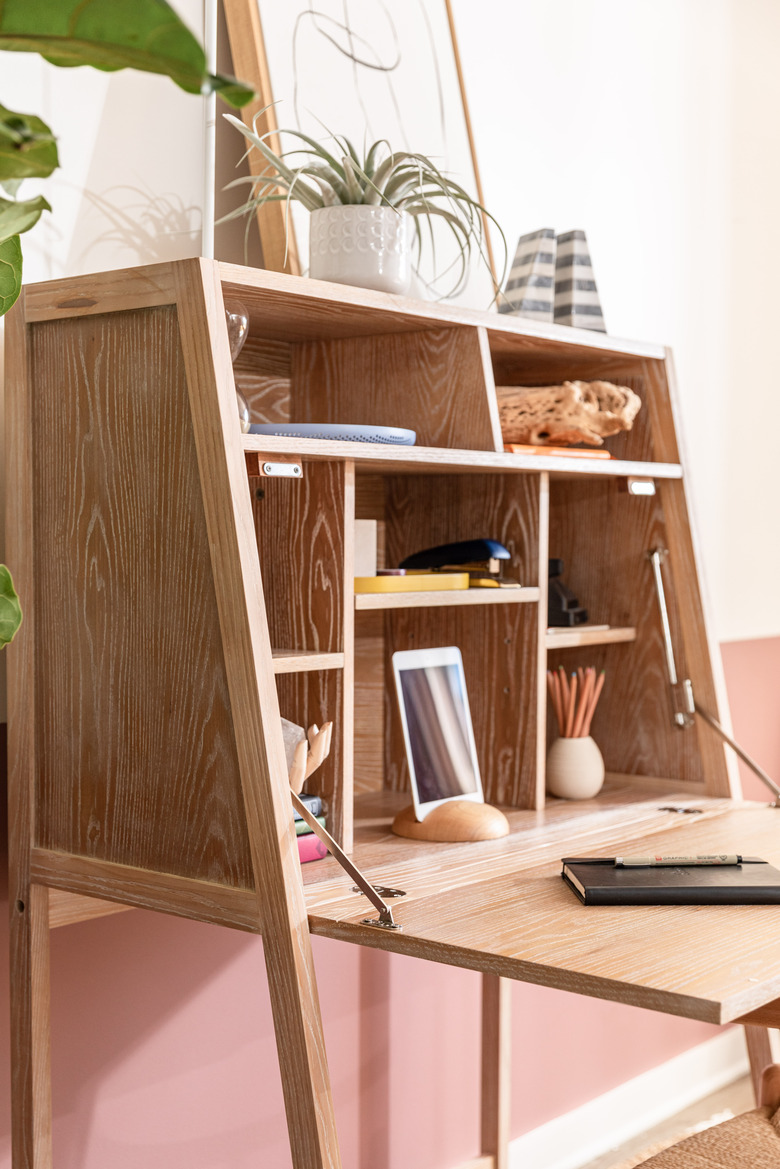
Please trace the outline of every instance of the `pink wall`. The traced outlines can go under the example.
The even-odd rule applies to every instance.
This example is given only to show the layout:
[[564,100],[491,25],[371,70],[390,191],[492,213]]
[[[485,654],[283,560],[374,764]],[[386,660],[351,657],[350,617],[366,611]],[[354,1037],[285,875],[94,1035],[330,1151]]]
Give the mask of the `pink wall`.
[[[239,933],[136,911],[56,931],[52,937],[53,1054],[56,1168],[70,1169],[289,1169],[290,1161],[260,941]],[[478,1152],[479,977],[471,973],[315,939],[314,948],[345,1169],[448,1169]],[[521,984],[514,987],[514,1077],[513,1136],[529,1130],[713,1035],[715,1027]],[[773,708],[780,667],[780,639],[725,645],[724,660],[736,734],[772,773],[780,775],[780,722]],[[0,1169],[10,1167],[7,1059],[1,1066]],[[7,1003],[7,974],[3,963],[0,998]],[[1,1010],[0,1025],[7,1050],[7,1009]]]

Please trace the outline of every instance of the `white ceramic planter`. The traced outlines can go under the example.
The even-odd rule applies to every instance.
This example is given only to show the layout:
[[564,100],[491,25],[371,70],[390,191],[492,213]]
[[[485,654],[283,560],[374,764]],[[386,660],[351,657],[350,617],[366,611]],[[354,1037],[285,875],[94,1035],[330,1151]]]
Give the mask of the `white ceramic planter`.
[[561,798],[570,799],[589,799],[596,795],[602,786],[605,774],[604,762],[599,748],[591,736],[579,738],[558,738],[552,745],[547,755],[546,784],[548,792]]
[[310,274],[312,278],[401,294],[408,290],[411,278],[411,227],[409,216],[386,206],[338,205],[314,210],[310,216]]

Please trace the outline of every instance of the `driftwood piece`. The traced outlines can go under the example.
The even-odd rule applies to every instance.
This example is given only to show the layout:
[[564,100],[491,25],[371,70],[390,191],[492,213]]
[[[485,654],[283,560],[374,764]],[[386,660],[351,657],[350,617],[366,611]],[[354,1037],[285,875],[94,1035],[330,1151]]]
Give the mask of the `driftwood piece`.
[[604,438],[623,430],[630,430],[642,401],[630,388],[603,381],[567,381],[560,385],[537,387],[496,387],[503,442],[537,445],[568,445],[578,443],[601,446]]

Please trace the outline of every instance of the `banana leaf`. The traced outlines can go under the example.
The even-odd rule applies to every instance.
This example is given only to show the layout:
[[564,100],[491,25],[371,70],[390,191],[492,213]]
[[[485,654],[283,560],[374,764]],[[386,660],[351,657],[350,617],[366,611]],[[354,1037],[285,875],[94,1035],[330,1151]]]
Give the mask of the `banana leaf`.
[[228,104],[238,108],[253,99],[253,91],[232,77],[210,74],[207,69],[204,51],[194,36],[164,0],[4,0],[0,5],[0,50],[37,52],[57,67],[88,65],[101,70],[110,71],[128,68],[170,76],[184,91],[191,93],[217,92]]

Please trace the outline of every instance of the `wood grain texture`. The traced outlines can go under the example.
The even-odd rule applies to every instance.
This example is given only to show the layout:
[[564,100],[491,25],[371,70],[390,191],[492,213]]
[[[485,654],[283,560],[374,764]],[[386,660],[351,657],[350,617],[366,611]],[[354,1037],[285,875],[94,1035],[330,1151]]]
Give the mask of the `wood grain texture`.
[[175,280],[173,264],[161,264],[88,275],[30,285],[26,287],[25,318],[28,323],[80,316],[91,316],[111,312],[173,304],[175,300]]
[[[33,493],[37,571],[35,579],[38,809],[36,841],[41,847],[251,888],[253,882],[203,505],[175,309],[163,307],[32,325],[31,389],[35,479]],[[57,491],[50,488],[50,467],[59,468]]]
[[[704,810],[700,817],[674,816],[657,810],[670,799],[663,790],[646,800],[609,783],[603,796],[572,809],[555,800],[545,811],[508,811],[512,834],[508,839],[472,844],[450,845],[398,840],[389,834],[392,807],[383,820],[372,797],[367,797],[366,828],[358,821],[354,858],[369,878],[405,889],[407,896],[393,908],[404,932],[373,931],[360,925],[361,910],[349,901],[348,887],[328,860],[304,879],[313,931],[323,935],[516,979],[716,1023],[730,1022],[780,996],[780,947],[774,906],[583,907],[560,878],[560,859],[575,850],[589,856],[670,851],[688,854],[727,851],[737,839],[772,863],[780,863],[776,811],[757,804],[736,805],[704,797],[694,805]],[[644,796],[654,788],[648,780]]]
[[234,727],[245,813],[280,1064],[293,1164],[299,1169],[339,1169],[340,1158],[310,939],[300,880],[300,866],[291,810],[287,773],[258,554],[236,412],[223,299],[215,263],[187,261],[178,265],[178,308],[197,455]]
[[746,1044],[750,1066],[751,1080],[756,1104],[760,1103],[761,1090],[764,1070],[773,1064],[773,1055],[771,1037],[766,1028],[752,1025],[745,1025],[744,1029]]
[[590,630],[585,626],[569,628],[557,628],[553,631],[548,630],[545,636],[545,647],[550,654],[554,656],[557,651],[564,648],[577,648],[635,641],[637,633],[636,629],[632,627],[618,627],[605,630],[594,629]]
[[11,990],[10,995],[11,1027],[12,1169],[52,1169],[52,1121],[51,1088],[48,891],[40,886],[28,885],[25,898],[11,903],[10,955],[11,965]]
[[[396,651],[457,644],[462,652],[485,798],[491,804],[531,807],[536,804],[536,725],[537,713],[538,605],[534,604],[498,604],[478,608],[402,609],[388,612],[386,628],[386,689],[392,695],[394,686],[389,655]],[[462,475],[439,480],[412,476],[388,481],[387,544],[388,564],[398,564],[404,557],[423,548],[482,535],[501,541],[512,555],[506,572],[526,583],[538,581],[539,481],[522,477],[487,478],[477,481]],[[400,721],[394,702],[386,703],[385,783],[396,791],[409,786]]]
[[538,535],[537,574],[540,595],[537,609],[536,646],[536,711],[535,734],[535,762],[536,782],[528,806],[536,808],[544,808],[546,779],[547,667],[546,641],[548,621],[550,487],[549,474],[542,473],[539,482],[538,511]]
[[238,387],[244,395],[249,405],[252,423],[274,423],[290,421],[290,345],[284,342],[269,342],[250,328],[243,347],[234,365],[234,376]]
[[[260,135],[272,131],[269,143],[271,148],[279,153],[280,145],[270,75],[258,4],[253,0],[224,0],[224,13],[227,27],[234,73],[253,87],[257,95],[256,99],[242,108],[241,116],[245,124]],[[285,203],[270,203],[258,209],[257,218],[265,267],[274,271],[298,273],[300,269],[294,229],[285,222]],[[267,164],[258,151],[254,150],[247,156],[251,174],[260,175]]]
[[680,464],[579,458],[573,459],[567,456],[528,455],[476,450],[457,450],[440,447],[404,446],[299,438],[272,437],[246,434],[242,437],[248,462],[259,453],[268,457],[288,455],[307,461],[354,460],[359,473],[409,473],[435,476],[454,473],[489,474],[518,473],[536,475],[547,471],[553,479],[578,480],[623,478],[629,476],[662,479],[678,479],[683,476]]
[[481,1080],[481,1149],[483,1154],[492,1158],[495,1169],[509,1169],[509,1153],[511,1094],[511,982],[487,973],[482,978],[482,1057]]
[[746,1026],[751,1025],[763,1028],[771,1028],[776,1029],[780,1028],[780,1000],[776,1000],[768,1003],[757,1010],[741,1017],[735,1021]]
[[[661,496],[636,498],[618,490],[617,483],[579,485],[555,482],[551,493],[550,556],[564,558],[564,581],[587,609],[592,623],[635,627],[635,642],[568,649],[564,662],[567,672],[588,664],[607,671],[605,686],[593,722],[592,736],[602,749],[608,770],[704,782],[705,771],[696,730],[680,730],[674,725],[659,615],[651,568],[645,556],[652,547],[668,547],[671,523],[667,524]],[[698,620],[694,609],[681,610],[679,593],[671,588],[667,597],[673,639],[678,651],[678,670],[683,677],[690,667],[683,649],[682,621]],[[548,664],[555,669],[560,663],[548,653]]]
[[[564,370],[578,369],[584,362],[605,363],[630,372],[635,357],[663,360],[666,352],[661,345],[615,338],[591,331],[540,323],[504,314],[474,310],[284,274],[279,272],[222,263],[218,264],[225,297],[241,299],[249,310],[253,328],[268,339],[292,342],[415,332],[440,326],[485,327],[494,361],[505,353],[511,353],[517,365],[530,368],[535,376],[539,363],[557,364]],[[513,378],[501,379],[501,384],[512,384]]]
[[48,894],[49,929],[53,929],[95,918],[126,912],[133,907],[119,904],[115,902],[77,894],[49,887]]
[[354,785],[356,795],[367,791],[381,790],[384,782],[384,709],[386,697],[384,619],[381,613],[358,613],[356,614],[354,667],[355,673],[355,751]]
[[300,343],[292,347],[291,421],[366,424],[405,427],[416,430],[418,441],[426,446],[496,451],[501,449],[500,428],[484,329],[433,328],[420,332]]
[[357,611],[375,611],[424,608],[435,609],[450,607],[474,607],[479,608],[523,604],[535,604],[540,599],[540,590],[534,586],[515,589],[474,588],[459,590],[433,590],[392,593],[364,593],[355,595],[355,607]]
[[28,599],[33,597],[35,576],[32,537],[35,530],[34,500],[33,429],[28,387],[30,352],[26,320],[26,293],[24,289],[5,323],[6,355],[5,381],[6,403],[6,554],[18,591],[25,600],[23,625],[6,653],[8,669],[8,840],[9,864],[12,1147],[13,1169],[52,1169],[49,1010],[49,963],[47,891],[30,886],[30,854],[35,826],[36,730],[36,615]]
[[405,838],[441,842],[468,842],[495,839],[508,835],[509,827],[506,818],[500,810],[486,803],[461,800],[453,800],[433,809],[421,821],[417,820],[414,805],[409,805],[395,816],[392,827],[394,833]]
[[344,669],[345,653],[320,653],[302,650],[279,650],[272,650],[273,670],[275,674],[311,672],[323,669]]
[[[96,915],[87,911],[75,918],[80,902],[94,901],[98,907],[113,901],[114,912],[132,908],[143,908],[256,933],[260,932],[255,890],[236,889],[217,883],[155,872],[134,866],[124,865],[42,849],[34,849],[31,858],[32,879],[41,887],[48,886],[54,905],[62,907],[73,920],[83,920]],[[58,920],[59,907],[50,924],[65,924]]]
[[310,652],[327,653],[344,652],[345,471],[342,462],[307,463],[301,480],[250,477],[250,492],[272,645]]
[[330,757],[310,781],[328,802],[328,828],[345,850],[351,847],[353,721],[353,632],[352,569],[354,534],[354,469],[350,463],[307,463],[302,480],[250,478],[250,490],[272,645],[292,646],[301,651],[343,655],[343,668],[339,677],[323,674],[280,679],[278,692],[283,716],[303,726],[334,721],[334,739]]

